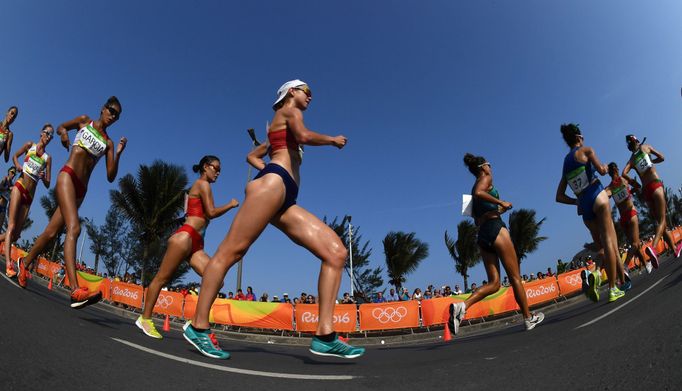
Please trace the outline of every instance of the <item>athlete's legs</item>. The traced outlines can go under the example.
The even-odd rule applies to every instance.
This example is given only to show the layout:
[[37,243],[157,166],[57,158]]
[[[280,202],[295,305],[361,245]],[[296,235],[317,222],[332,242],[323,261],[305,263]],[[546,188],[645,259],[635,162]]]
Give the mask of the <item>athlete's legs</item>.
[[489,251],[479,246],[480,251],[486,272],[488,282],[480,287],[467,298],[464,303],[467,309],[468,308],[488,296],[498,291],[500,287],[500,280],[499,261],[497,253]]
[[147,319],[151,318],[154,306],[157,300],[162,287],[166,285],[170,280],[180,264],[191,252],[191,238],[189,234],[185,232],[180,232],[172,235],[168,240],[167,248],[158,271],[149,285],[145,297],[143,314],[143,318]]
[[244,202],[237,212],[226,238],[222,242],[204,270],[195,316],[192,323],[196,328],[209,328],[208,320],[210,308],[223,282],[225,275],[231,266],[244,256],[251,245],[277,213],[284,201],[285,189],[282,179],[274,174],[267,174],[262,177],[249,183],[246,188],[246,194]]
[[[37,239],[24,260],[25,267],[28,269],[33,261],[44,249],[47,244],[56,237],[64,225],[64,221],[59,206],[52,216],[46,228]],[[73,272],[75,276],[75,265]],[[68,264],[67,269],[68,271]]]
[[648,203],[649,208],[653,218],[657,221],[657,226],[652,246],[655,250],[660,239],[663,238],[674,252],[675,247],[670,234],[666,232],[666,201],[663,187],[659,187],[654,192],[652,196],[652,201]]
[[203,250],[199,250],[192,255],[189,262],[192,268],[198,275],[203,277],[205,269],[210,261],[210,258],[207,253]]
[[509,232],[506,228],[503,228],[498,235],[494,244],[495,249],[500,256],[502,264],[506,272],[514,293],[515,299],[520,307],[525,319],[530,318],[530,313],[527,301],[527,296],[522,284],[518,259],[510,237]]
[[298,205],[293,205],[282,214],[274,217],[272,223],[296,243],[307,249],[322,261],[318,281],[319,313],[319,320],[316,335],[325,335],[333,332],[333,312],[340,285],[342,273],[348,252],[338,236],[334,231],[315,216]]
[[[598,248],[597,254],[598,260],[597,264],[603,268],[608,270],[604,244],[601,233],[601,223],[598,216],[596,219],[590,220],[583,220],[584,224],[589,230],[595,244]],[[617,236],[615,236],[616,254],[616,276],[623,284],[625,281],[625,273],[623,264],[619,261],[617,247]],[[615,233],[615,226],[614,229],[614,235]],[[613,226],[613,222],[610,224]]]
[[56,186],[56,196],[60,210],[64,220],[66,228],[66,233],[64,243],[64,258],[67,269],[67,273],[72,292],[79,288],[77,278],[75,265],[76,261],[77,241],[81,230],[78,212],[78,208],[81,204],[76,199],[75,191],[73,183],[68,173],[60,172]]
[[4,234],[4,239],[6,239],[4,243],[4,251],[6,262],[10,262],[11,260],[10,256],[11,252],[11,244],[16,240],[12,237],[16,234],[17,227],[16,223],[18,215],[23,215],[25,214],[22,207],[20,191],[14,186],[11,191],[9,210],[9,215],[7,229]]
[[618,260],[618,256],[617,239],[610,208],[609,199],[605,191],[602,191],[597,197],[593,206],[593,210],[597,216],[596,220],[599,230],[599,236],[604,249],[604,260],[603,264],[606,269],[608,279],[609,287],[614,289],[617,270],[617,266],[620,262]]
[[636,215],[631,217],[630,221],[627,224],[626,234],[628,239],[630,243],[630,248],[628,252],[628,257],[626,258],[626,262],[629,262],[632,257],[635,256],[637,257],[640,263],[640,267],[643,267],[645,264],[645,260],[643,255],[641,251],[641,243],[639,235],[639,231],[638,216]]

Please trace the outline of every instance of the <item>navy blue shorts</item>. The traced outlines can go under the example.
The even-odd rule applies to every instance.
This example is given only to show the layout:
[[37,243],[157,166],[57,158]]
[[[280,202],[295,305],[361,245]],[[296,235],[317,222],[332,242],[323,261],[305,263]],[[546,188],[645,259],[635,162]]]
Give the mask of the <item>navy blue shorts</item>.
[[600,181],[599,180],[589,185],[578,197],[578,203],[579,215],[582,211],[582,216],[584,221],[588,221],[593,220],[596,218],[593,208],[595,201],[598,196],[604,189]]
[[269,163],[256,176],[253,180],[260,178],[265,175],[271,173],[275,174],[281,177],[285,186],[285,200],[278,212],[282,213],[292,206],[296,204],[298,193],[298,186],[286,169],[277,164]]

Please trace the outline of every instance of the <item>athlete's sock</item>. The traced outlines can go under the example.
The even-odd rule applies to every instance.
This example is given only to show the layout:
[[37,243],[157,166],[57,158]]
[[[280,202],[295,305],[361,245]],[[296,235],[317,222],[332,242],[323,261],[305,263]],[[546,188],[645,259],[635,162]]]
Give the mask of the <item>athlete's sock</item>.
[[197,332],[204,333],[208,332],[209,330],[208,328],[204,329],[197,328],[190,324],[190,326],[193,330]]
[[336,332],[332,332],[332,333],[324,335],[316,335],[315,337],[320,340],[324,342],[333,342],[336,338]]

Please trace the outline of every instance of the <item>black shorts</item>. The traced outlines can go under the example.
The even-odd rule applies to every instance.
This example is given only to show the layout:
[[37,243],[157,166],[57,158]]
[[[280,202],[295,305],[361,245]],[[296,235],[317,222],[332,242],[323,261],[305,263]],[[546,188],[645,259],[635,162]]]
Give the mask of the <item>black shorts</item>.
[[491,252],[495,252],[494,243],[501,229],[507,227],[502,220],[503,219],[497,218],[485,220],[479,228],[477,243],[481,248],[487,251]]

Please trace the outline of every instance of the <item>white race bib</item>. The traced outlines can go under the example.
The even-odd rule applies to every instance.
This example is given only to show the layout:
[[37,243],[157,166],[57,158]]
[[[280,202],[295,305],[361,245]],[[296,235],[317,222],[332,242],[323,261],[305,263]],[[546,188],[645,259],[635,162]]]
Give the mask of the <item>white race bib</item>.
[[576,196],[578,195],[588,187],[590,183],[588,179],[585,166],[581,166],[581,167],[569,172],[565,176],[566,180],[572,190]]
[[35,155],[33,155],[26,158],[22,168],[23,172],[33,178],[38,178],[45,165],[45,160]]
[[623,185],[622,185],[612,190],[612,196],[614,200],[617,204],[619,204],[629,199],[629,194],[625,186]]
[[634,159],[634,164],[637,171],[640,175],[644,174],[648,170],[654,166],[648,154],[640,150],[635,154]]
[[97,158],[101,157],[106,149],[107,145],[106,141],[99,131],[91,125],[87,125],[81,129],[80,128],[79,135],[76,144],[81,147],[87,151],[92,155]]

